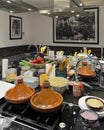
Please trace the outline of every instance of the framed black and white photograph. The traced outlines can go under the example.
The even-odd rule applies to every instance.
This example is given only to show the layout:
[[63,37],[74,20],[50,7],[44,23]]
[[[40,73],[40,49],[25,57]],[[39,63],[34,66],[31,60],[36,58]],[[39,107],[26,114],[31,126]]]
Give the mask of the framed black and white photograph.
[[99,8],[95,7],[97,8],[88,8],[84,9],[84,13],[78,16],[79,15],[67,16],[55,16],[53,19],[53,42],[56,43],[71,43],[84,44],[88,43],[89,44],[99,44]]
[[11,16],[10,14],[10,38],[11,40],[16,39],[22,39],[22,18],[21,17]]

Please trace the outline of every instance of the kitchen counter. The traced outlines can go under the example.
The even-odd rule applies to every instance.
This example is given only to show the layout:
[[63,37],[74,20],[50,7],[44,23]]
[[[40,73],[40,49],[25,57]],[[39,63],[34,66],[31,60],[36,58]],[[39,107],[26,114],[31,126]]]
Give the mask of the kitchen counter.
[[[74,116],[72,112],[70,116],[72,117],[67,117],[67,114],[66,117],[68,118],[65,118],[64,114],[66,113],[64,112],[62,113],[63,117],[63,119],[59,121],[61,122],[62,122],[62,121],[66,123],[67,126],[70,120],[71,122],[71,119],[74,119],[75,121],[72,128],[71,127],[66,128],[66,130],[72,130],[70,129],[77,130],[83,130],[83,127],[80,119],[79,112],[80,111],[79,107],[76,106],[73,110],[77,111],[76,112],[76,116],[75,114]],[[72,88],[70,85],[69,87],[63,94],[64,100],[64,104],[66,103],[66,107],[68,104],[67,103],[71,103],[70,102],[75,104],[79,104],[78,103],[79,98],[74,97],[72,93]],[[92,89],[89,88],[85,86],[85,95],[88,94],[86,95],[96,96],[101,98],[104,99],[104,90],[103,88],[99,88],[94,86],[92,86]],[[0,98],[2,98],[5,94],[6,91],[14,86],[14,84],[8,83],[4,81],[0,81]],[[20,130],[24,129],[29,130],[33,130],[33,127],[28,127],[28,125],[25,125],[24,127],[24,125],[20,123],[16,123],[16,121],[15,121],[11,124],[10,128],[12,128],[12,130],[18,130],[16,129]],[[102,118],[98,121],[100,121],[100,125],[99,130],[104,130],[104,118]],[[70,107],[68,105],[68,110],[69,109],[72,111]],[[91,130],[95,130],[99,128],[94,128]],[[5,130],[9,130],[7,129],[9,128],[5,129]],[[34,130],[36,130],[35,127]],[[41,130],[40,128],[39,130]]]
[[[86,95],[91,96],[95,96],[100,98],[104,100],[104,88],[100,88],[98,87],[92,86],[92,89],[89,88],[85,86],[85,95],[82,96],[88,96]],[[63,94],[64,100],[65,102],[69,102],[70,104],[70,102],[78,105],[78,102],[80,98],[78,98],[74,97],[72,93],[72,89],[70,87],[69,90],[68,90],[64,93]],[[81,130],[85,129],[83,128],[81,119],[79,115],[79,111],[80,111],[79,107],[75,106],[77,107],[75,109],[79,110],[77,111],[78,113],[77,112],[77,117],[75,117],[76,123],[75,121],[75,125],[73,129],[74,130]],[[104,118],[100,118],[99,120],[100,124],[100,126],[96,128],[92,128],[92,130],[97,130],[99,127],[99,130],[104,130]],[[67,120],[66,123],[67,125]]]

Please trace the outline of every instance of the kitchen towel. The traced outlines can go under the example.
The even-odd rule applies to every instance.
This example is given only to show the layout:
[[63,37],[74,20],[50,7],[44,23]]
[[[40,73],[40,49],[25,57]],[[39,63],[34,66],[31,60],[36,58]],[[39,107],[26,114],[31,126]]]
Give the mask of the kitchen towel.
[[8,59],[2,59],[2,78],[6,78],[6,74],[8,70]]

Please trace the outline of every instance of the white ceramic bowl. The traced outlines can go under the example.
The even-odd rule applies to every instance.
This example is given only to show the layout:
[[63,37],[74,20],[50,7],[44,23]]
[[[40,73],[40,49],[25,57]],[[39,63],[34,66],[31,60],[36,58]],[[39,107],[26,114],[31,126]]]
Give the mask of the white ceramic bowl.
[[69,80],[63,77],[54,77],[50,79],[49,78],[50,85],[52,89],[62,94],[68,87],[69,83]]
[[39,78],[37,77],[29,77],[19,76],[15,78],[14,83],[16,84],[17,83],[17,79],[20,77],[22,77],[24,82],[27,86],[32,86],[30,87],[37,88],[39,85]]
[[24,84],[25,82],[27,86],[32,86],[33,88],[37,88],[39,85],[39,78],[37,77],[25,77],[23,78]]

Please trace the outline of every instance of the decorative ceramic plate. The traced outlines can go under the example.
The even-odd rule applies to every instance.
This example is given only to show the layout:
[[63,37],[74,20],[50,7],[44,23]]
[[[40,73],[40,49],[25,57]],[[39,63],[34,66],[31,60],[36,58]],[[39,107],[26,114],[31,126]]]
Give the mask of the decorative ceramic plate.
[[[91,109],[87,106],[86,101],[87,98],[95,98],[99,99],[104,102],[104,100],[98,97],[94,96],[84,96],[80,98],[78,102],[78,104],[81,110],[82,109],[89,109],[87,110]],[[104,117],[104,108],[100,111],[96,111],[96,112],[99,116],[100,117]]]
[[101,111],[104,107],[104,102],[98,98],[90,97],[85,100],[85,101],[88,107],[93,110],[96,111]]

